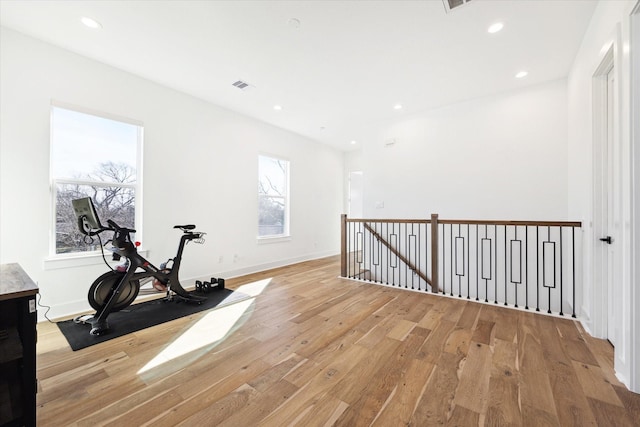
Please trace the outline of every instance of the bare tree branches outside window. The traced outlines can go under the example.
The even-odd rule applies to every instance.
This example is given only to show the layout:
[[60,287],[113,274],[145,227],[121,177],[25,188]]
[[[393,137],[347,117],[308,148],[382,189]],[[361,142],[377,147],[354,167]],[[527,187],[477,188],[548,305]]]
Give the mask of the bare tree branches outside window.
[[289,170],[289,162],[285,160],[264,156],[259,156],[258,206],[258,235],[262,237],[269,236],[280,236],[288,234],[288,200]]
[[[97,184],[72,183],[60,182],[56,183],[56,253],[64,253],[97,250],[97,245],[87,245],[84,241],[84,235],[80,233],[71,201],[78,198],[91,197],[99,217],[104,224],[110,218],[123,227],[134,228],[135,224],[135,186],[135,171],[127,165],[108,162],[101,164],[99,169],[80,181],[84,182],[95,181]],[[130,184],[126,186],[115,185],[113,184]],[[103,183],[98,183],[100,178],[104,179]]]

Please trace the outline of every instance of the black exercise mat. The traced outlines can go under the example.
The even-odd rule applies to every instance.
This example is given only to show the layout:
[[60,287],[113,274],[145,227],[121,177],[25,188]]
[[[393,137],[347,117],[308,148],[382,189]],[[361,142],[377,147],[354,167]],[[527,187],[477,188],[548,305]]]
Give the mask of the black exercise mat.
[[158,299],[132,305],[123,310],[109,314],[107,320],[110,328],[107,334],[100,336],[94,336],[89,333],[91,329],[91,324],[76,323],[72,320],[57,322],[59,328],[74,351],[153,326],[206,310],[224,306],[244,300],[251,296],[226,289],[220,290],[216,289],[206,294],[193,291],[193,295],[206,296],[206,300],[200,304],[174,301],[166,301]]

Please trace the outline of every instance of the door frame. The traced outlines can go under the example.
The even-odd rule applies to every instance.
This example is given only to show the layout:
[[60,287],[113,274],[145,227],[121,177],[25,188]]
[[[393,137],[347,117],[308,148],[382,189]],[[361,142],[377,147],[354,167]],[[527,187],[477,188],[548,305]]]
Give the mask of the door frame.
[[631,173],[632,179],[631,188],[632,208],[631,227],[633,235],[631,249],[631,262],[632,268],[630,286],[630,302],[629,324],[630,346],[629,388],[637,393],[640,393],[640,310],[636,309],[640,306],[640,263],[640,0],[639,0],[631,12],[630,38],[631,62],[631,79],[630,83],[631,89],[631,121],[630,125],[631,137]]
[[[592,82],[593,128],[593,183],[592,187],[593,197],[593,222],[592,233],[593,261],[592,265],[593,291],[595,305],[593,326],[595,335],[608,339],[608,324],[610,319],[614,321],[609,314],[615,315],[615,309],[611,314],[612,298],[614,287],[611,278],[610,248],[598,239],[612,233],[609,227],[611,214],[608,199],[605,195],[610,192],[611,186],[612,147],[610,143],[608,115],[609,105],[608,75],[614,70],[614,45],[612,44],[607,51],[593,75]],[[613,144],[616,140],[615,123],[614,126]],[[612,198],[612,193],[607,195]],[[611,341],[615,342],[615,337]]]

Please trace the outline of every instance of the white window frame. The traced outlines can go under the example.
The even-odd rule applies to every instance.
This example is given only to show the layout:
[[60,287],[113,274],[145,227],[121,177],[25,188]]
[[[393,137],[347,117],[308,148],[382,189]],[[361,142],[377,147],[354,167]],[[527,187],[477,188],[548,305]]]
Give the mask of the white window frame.
[[[290,160],[282,156],[276,155],[269,153],[259,153],[258,158],[258,177],[257,182],[259,185],[260,179],[260,158],[265,157],[276,160],[286,162],[287,166],[285,181],[285,196],[274,196],[262,195],[258,192],[257,199],[258,199],[256,220],[258,220],[256,226],[258,227],[257,238],[258,242],[273,242],[290,240],[290,188],[291,166]],[[259,200],[266,197],[271,198],[280,198],[284,200],[284,228],[283,233],[279,234],[265,235],[260,235],[259,228],[260,204]]]
[[[50,154],[50,210],[49,256],[45,261],[45,269],[60,268],[81,265],[89,265],[102,262],[101,250],[65,253],[61,254],[56,253],[56,236],[57,188],[59,184],[71,184],[110,187],[133,188],[135,192],[135,218],[136,240],[142,240],[142,199],[142,179],[143,175],[142,170],[143,160],[142,162],[144,126],[143,122],[62,102],[52,101],[50,109],[50,152],[53,153],[53,116],[54,108],[64,109],[80,113],[129,124],[137,127],[136,165],[136,182],[132,184],[86,180],[78,180],[66,178],[57,178],[53,176],[53,156]],[[147,251],[138,250],[143,254]],[[103,222],[108,218],[101,218]]]

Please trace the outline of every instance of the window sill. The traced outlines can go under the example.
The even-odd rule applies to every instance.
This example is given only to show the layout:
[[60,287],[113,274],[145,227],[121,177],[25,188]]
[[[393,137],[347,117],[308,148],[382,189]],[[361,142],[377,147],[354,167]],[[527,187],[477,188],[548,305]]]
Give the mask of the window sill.
[[257,240],[258,244],[264,244],[277,243],[291,241],[292,239],[290,235],[285,235],[281,236],[261,236],[257,237]]
[[[44,259],[44,270],[49,270],[70,268],[104,264],[101,252],[91,252],[89,253],[62,255],[53,255]],[[109,251],[105,251],[105,258],[114,265],[116,265],[122,261],[111,261],[111,254]],[[145,250],[138,250],[138,253],[144,257],[147,257],[149,251]]]

